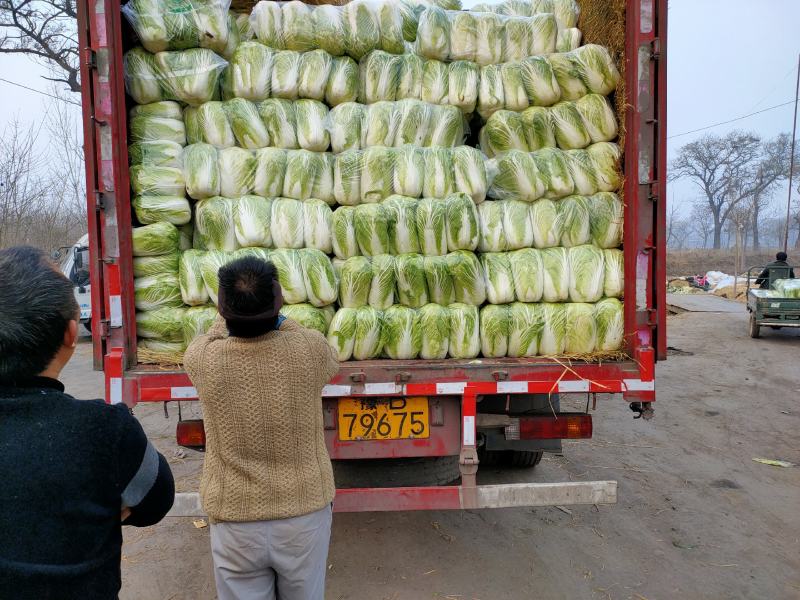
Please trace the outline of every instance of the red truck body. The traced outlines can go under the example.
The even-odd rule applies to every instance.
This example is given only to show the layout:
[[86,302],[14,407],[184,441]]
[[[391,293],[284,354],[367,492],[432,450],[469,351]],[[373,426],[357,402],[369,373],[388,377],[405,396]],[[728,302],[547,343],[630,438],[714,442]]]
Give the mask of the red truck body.
[[[435,487],[365,488],[338,490],[336,506],[337,511],[466,508],[527,505],[614,502],[617,491],[614,482],[476,486],[477,454],[476,420],[480,422],[482,398],[564,394],[618,394],[649,416],[655,396],[655,362],[666,355],[665,253],[666,151],[666,0],[626,0],[623,74],[627,105],[624,115],[624,233],[625,285],[624,296],[625,352],[628,358],[609,362],[556,361],[542,358],[421,361],[374,360],[347,362],[322,394],[328,448],[333,459],[394,458],[460,456],[461,484]],[[127,147],[127,110],[122,61],[123,53],[134,41],[115,0],[78,1],[86,171],[95,369],[105,371],[106,401],[113,403],[169,402],[196,400],[196,392],[184,371],[137,364],[131,235],[132,227]],[[413,397],[428,398],[431,422],[429,438],[341,441],[336,425],[339,398],[361,398],[380,401]],[[591,417],[552,414],[520,419],[521,438],[590,437]],[[178,514],[196,511],[196,498],[188,498]]]

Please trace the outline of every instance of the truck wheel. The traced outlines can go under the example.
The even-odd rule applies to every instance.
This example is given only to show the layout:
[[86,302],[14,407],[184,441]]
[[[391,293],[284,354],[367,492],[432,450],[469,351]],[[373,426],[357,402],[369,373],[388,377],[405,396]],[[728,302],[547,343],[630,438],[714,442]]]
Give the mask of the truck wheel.
[[511,458],[511,465],[518,468],[527,468],[534,467],[540,463],[543,456],[543,451],[513,451]]
[[435,457],[392,459],[338,460],[332,461],[335,481],[338,488],[433,486],[449,484],[460,478],[459,456]]
[[479,468],[483,466],[497,466],[502,465],[520,468],[529,468],[538,465],[541,460],[543,455],[543,451],[521,451],[505,450],[487,451],[479,448],[478,454],[480,463]]
[[758,324],[754,313],[750,314],[749,330],[749,334],[751,338],[760,338],[760,327]]

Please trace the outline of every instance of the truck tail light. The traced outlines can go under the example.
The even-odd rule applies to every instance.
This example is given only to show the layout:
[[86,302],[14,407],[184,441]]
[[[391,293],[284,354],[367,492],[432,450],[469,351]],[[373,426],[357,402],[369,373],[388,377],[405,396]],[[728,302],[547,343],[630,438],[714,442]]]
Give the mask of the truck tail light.
[[584,414],[559,414],[555,416],[548,415],[512,418],[510,424],[505,427],[505,438],[509,440],[556,439],[580,439],[592,437],[592,416]]
[[178,445],[191,448],[204,449],[206,442],[204,427],[202,418],[192,420],[182,420],[177,423],[176,436]]

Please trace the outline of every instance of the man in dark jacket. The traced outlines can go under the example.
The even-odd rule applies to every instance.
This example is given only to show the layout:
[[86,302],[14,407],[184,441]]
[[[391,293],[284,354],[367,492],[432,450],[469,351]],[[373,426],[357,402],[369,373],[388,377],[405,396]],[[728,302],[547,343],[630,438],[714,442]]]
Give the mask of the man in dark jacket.
[[770,289],[771,284],[778,279],[791,279],[795,277],[793,269],[789,267],[787,260],[787,254],[779,251],[776,255],[776,260],[766,265],[756,281],[756,284],[762,289]]
[[160,521],[171,507],[174,497],[174,482],[167,462],[146,439],[143,429],[124,405],[107,405],[101,401],[79,401],[65,393],[58,377],[77,346],[79,311],[71,284],[39,250],[25,246],[0,251],[0,600],[116,599],[120,589],[121,525],[148,526]]

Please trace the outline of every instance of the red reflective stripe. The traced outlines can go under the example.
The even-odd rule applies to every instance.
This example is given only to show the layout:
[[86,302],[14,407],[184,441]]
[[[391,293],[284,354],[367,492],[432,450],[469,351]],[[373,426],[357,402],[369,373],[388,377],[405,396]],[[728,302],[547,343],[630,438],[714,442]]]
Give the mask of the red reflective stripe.
[[359,512],[382,511],[415,510],[452,510],[462,508],[460,486],[443,486],[437,487],[377,488],[338,489],[334,502],[334,512]]

